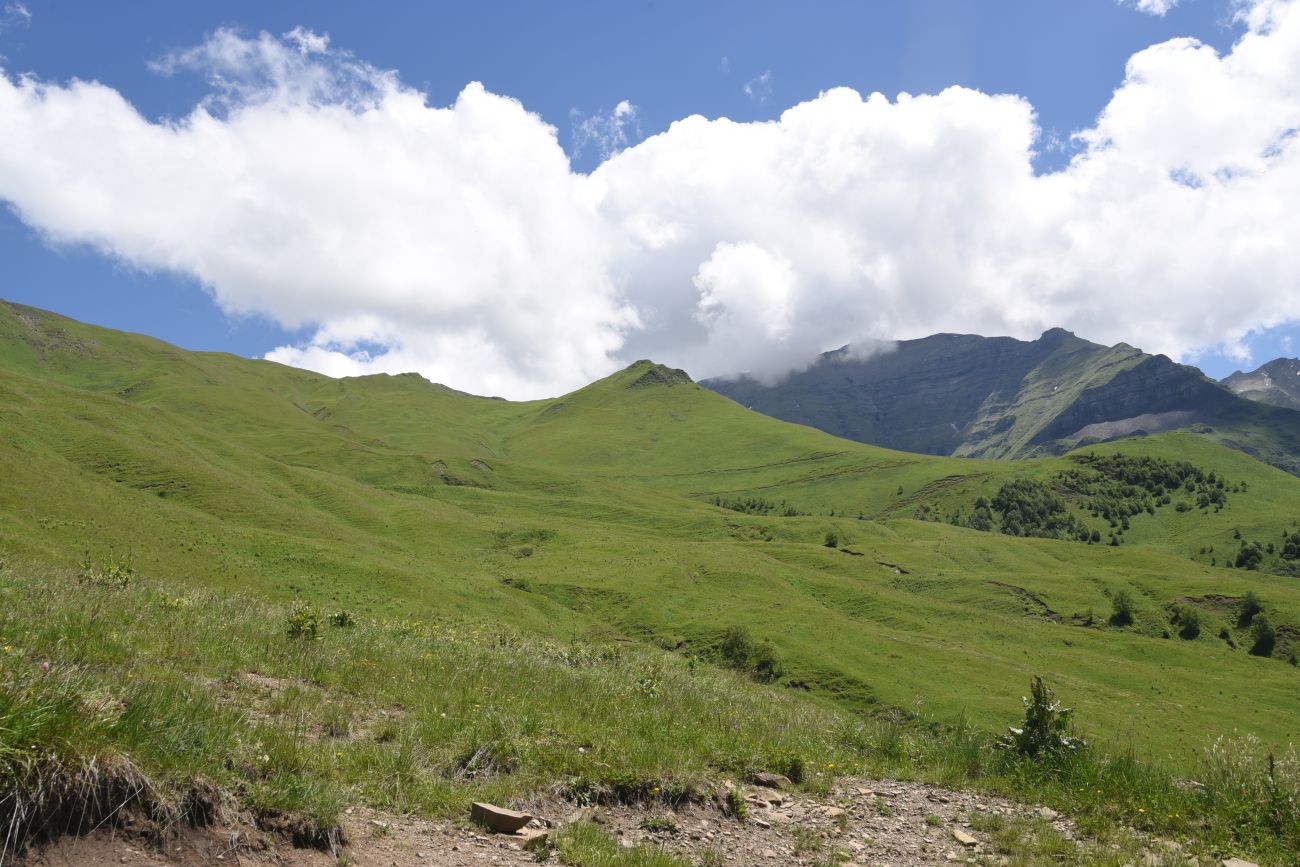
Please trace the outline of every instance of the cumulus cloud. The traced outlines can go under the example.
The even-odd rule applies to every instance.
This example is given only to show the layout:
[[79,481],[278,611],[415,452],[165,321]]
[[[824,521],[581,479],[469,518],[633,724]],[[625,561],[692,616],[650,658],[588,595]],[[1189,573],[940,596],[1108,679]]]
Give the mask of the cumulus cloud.
[[1143,13],[1159,17],[1163,17],[1164,15],[1178,4],[1179,0],[1119,0],[1119,2],[1132,6]]
[[212,81],[211,96],[182,119],[154,123],[107,85],[0,75],[0,197],[53,243],[88,244],[135,266],[192,275],[232,314],[257,313],[315,333],[305,344],[276,348],[269,357],[335,374],[412,370],[465,390],[522,398],[560,393],[643,356],[686,368],[698,377],[746,371],[769,382],[809,363],[819,352],[847,344],[862,353],[939,330],[1032,336],[1059,324],[1097,341],[1131,343],[1188,360],[1209,347],[1234,352],[1251,331],[1300,319],[1300,102],[1300,7],[1295,0],[1262,0],[1240,12],[1247,31],[1229,53],[1184,38],[1155,45],[1130,58],[1122,83],[1093,126],[1076,134],[1068,166],[1036,175],[1032,158],[1044,142],[1027,100],[960,88],[893,98],[835,88],[759,124],[691,116],[640,142],[613,140],[606,160],[589,174],[574,172],[553,128],[514,100],[470,83],[450,106],[430,106],[424,95],[307,31],[249,37],[221,30],[201,46],[159,61],[162,72],[200,71]]

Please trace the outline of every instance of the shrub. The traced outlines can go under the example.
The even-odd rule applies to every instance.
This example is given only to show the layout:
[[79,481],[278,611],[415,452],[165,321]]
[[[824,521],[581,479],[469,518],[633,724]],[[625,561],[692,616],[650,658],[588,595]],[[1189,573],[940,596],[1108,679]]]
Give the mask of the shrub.
[[1134,613],[1131,595],[1125,588],[1116,592],[1112,600],[1113,610],[1109,621],[1112,625],[1121,626],[1132,625],[1134,618]]
[[1254,616],[1262,611],[1262,603],[1256,592],[1252,590],[1247,592],[1241,601],[1239,611],[1238,624],[1242,626],[1250,624]]
[[823,546],[830,548],[837,548],[839,545],[839,537],[835,531],[827,531],[824,538]]
[[1020,727],[1009,727],[1008,733],[999,740],[998,747],[1028,758],[1056,757],[1080,751],[1086,747],[1085,741],[1072,735],[1071,721],[1072,709],[1062,707],[1051,689],[1044,684],[1041,677],[1036,676],[1031,679],[1031,696],[1022,699],[1025,709],[1025,718]]
[[747,629],[742,626],[732,626],[726,630],[719,648],[720,653],[724,661],[737,668],[746,668],[754,651],[753,642]]
[[1276,640],[1276,632],[1265,614],[1261,613],[1254,617],[1251,629],[1253,644],[1250,651],[1252,655],[1268,657],[1272,654]]
[[329,620],[334,627],[341,628],[348,628],[355,625],[355,620],[351,613],[345,610],[342,610],[330,615]]
[[758,644],[754,651],[753,658],[753,669],[758,679],[768,682],[778,679],[783,673],[783,667],[774,644],[766,639]]
[[757,679],[766,682],[774,681],[783,674],[783,668],[776,647],[769,641],[755,642],[746,628],[742,626],[732,626],[725,633],[718,649],[723,661],[729,666],[739,670],[752,672]]
[[1200,613],[1193,605],[1183,605],[1177,612],[1176,619],[1179,625],[1179,633],[1182,638],[1190,640],[1199,636],[1201,629]]
[[286,619],[286,633],[290,639],[314,640],[319,637],[321,622],[320,613],[307,602],[299,602],[293,606]]
[[121,556],[109,555],[93,562],[88,555],[83,560],[78,575],[79,583],[119,590],[128,589],[134,578],[135,572],[131,555]]

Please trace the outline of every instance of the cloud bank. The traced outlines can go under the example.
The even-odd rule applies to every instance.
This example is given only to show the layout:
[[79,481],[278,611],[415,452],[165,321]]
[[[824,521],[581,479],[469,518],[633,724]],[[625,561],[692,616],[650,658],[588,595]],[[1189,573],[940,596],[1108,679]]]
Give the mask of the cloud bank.
[[1136,53],[1096,125],[1078,133],[1079,154],[1061,171],[1037,176],[1031,163],[1040,139],[1032,107],[1022,98],[952,87],[937,94],[885,96],[835,88],[759,124],[691,116],[632,146],[608,137],[621,127],[596,125],[592,141],[612,154],[590,174],[574,172],[553,128],[516,101],[470,83],[451,106],[431,106],[423,94],[308,31],[250,37],[222,29],[201,46],[158,61],[159,72],[200,70],[212,81],[211,96],[182,119],[150,122],[113,88],[93,82],[58,83],[0,72],[0,197],[53,244],[87,244],[136,267],[193,276],[229,314],[259,314],[316,331],[307,344],[275,348],[269,358],[334,374],[415,371],[458,388],[516,398],[565,392],[639,357],[652,357],[703,377],[741,371],[773,381],[830,347],[949,331],[1030,336],[1060,324],[1094,340],[1129,342],[1186,359],[1212,346],[1237,351],[1248,332],[1300,318],[1300,49],[1300,5],[1294,0],[1262,0],[1240,11],[1247,33],[1224,56],[1191,39],[1172,40]]

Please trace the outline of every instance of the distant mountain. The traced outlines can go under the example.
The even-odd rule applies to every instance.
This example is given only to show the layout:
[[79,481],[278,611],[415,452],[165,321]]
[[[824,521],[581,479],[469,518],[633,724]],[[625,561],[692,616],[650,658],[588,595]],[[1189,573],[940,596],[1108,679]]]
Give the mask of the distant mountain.
[[1058,453],[1082,443],[1187,427],[1293,473],[1300,474],[1300,412],[1246,400],[1193,367],[1177,364],[1162,355],[1152,356],[1123,343],[1108,347],[1089,342],[1057,327],[1034,341],[946,333],[897,343],[895,350],[860,359],[847,347],[823,354],[810,368],[770,387],[747,377],[710,379],[700,383],[759,412],[859,441],[912,452],[972,457],[1015,458]]
[[1300,410],[1300,358],[1278,358],[1249,373],[1238,371],[1223,379],[1221,383],[1242,397],[1284,408]]

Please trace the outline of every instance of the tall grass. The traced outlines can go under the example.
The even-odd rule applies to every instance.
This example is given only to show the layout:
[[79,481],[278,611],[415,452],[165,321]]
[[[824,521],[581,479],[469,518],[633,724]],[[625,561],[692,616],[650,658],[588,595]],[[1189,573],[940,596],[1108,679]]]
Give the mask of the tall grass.
[[756,770],[778,770],[821,792],[840,774],[892,775],[980,789],[1049,805],[1075,816],[1087,830],[1123,826],[1193,841],[1200,851],[1251,854],[1267,863],[1294,863],[1300,848],[1300,766],[1294,753],[1272,757],[1252,738],[1221,739],[1207,749],[1195,781],[1127,752],[1095,748],[1045,761],[1026,761],[997,748],[995,735],[966,725],[871,719],[822,704],[796,691],[760,685],[743,676],[643,647],[541,641],[495,625],[321,617],[315,630],[301,630],[302,609],[145,583],[87,584],[63,574],[2,574],[0,583],[0,814],[16,816],[4,833],[9,851],[27,835],[112,820],[112,810],[131,803],[165,824],[190,816],[207,819],[223,796],[263,817],[296,816],[305,840],[328,841],[341,807],[357,802],[395,811],[460,816],[474,799],[517,804],[556,791],[580,802],[648,800],[667,803],[703,796],[723,777],[742,778]]

